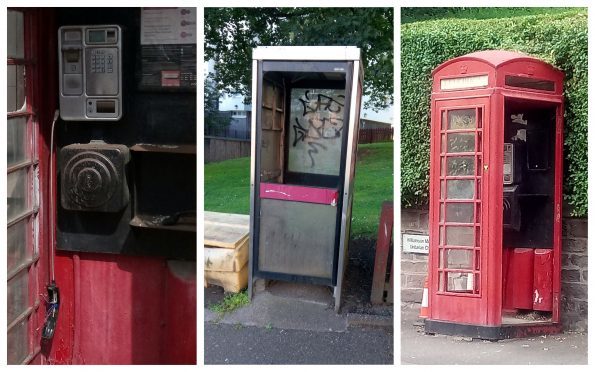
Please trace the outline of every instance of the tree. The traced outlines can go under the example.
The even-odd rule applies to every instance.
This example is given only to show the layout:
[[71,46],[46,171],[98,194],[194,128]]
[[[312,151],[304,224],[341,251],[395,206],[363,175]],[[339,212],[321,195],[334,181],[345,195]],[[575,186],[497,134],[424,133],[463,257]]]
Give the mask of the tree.
[[213,80],[209,78],[205,79],[204,100],[204,122],[206,130],[215,132],[218,130],[224,129],[231,124],[231,117],[219,111],[219,102],[220,94],[216,88]]
[[284,45],[326,45],[357,46],[361,49],[365,72],[364,79],[364,95],[371,97],[366,106],[378,109],[385,108],[393,103],[393,8],[205,8],[205,60],[214,59],[216,88],[225,93],[242,93],[250,102],[251,72],[251,49],[257,46]]

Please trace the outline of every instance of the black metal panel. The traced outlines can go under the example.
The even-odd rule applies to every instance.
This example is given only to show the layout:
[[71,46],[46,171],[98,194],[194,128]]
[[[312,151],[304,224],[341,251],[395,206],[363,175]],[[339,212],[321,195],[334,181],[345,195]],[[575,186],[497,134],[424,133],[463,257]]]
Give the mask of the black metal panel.
[[485,326],[456,323],[425,319],[424,330],[426,334],[441,334],[445,335],[469,337],[493,341],[506,339],[530,337],[560,333],[563,327],[558,323],[542,322],[495,326]]
[[64,209],[78,211],[115,212],[122,210],[129,203],[129,193],[126,178],[125,168],[130,159],[129,150],[125,145],[110,145],[102,143],[92,143],[90,144],[74,144],[63,147],[60,153],[61,175],[61,204]]
[[[116,122],[59,122],[56,127],[56,134],[58,151],[67,146],[78,143],[88,143],[92,140],[102,140],[109,144],[122,144],[133,150],[140,144],[153,144],[138,151],[133,151],[125,172],[130,200],[124,208],[117,212],[79,212],[66,210],[58,205],[57,234],[58,250],[165,256],[174,259],[196,259],[196,91],[190,83],[180,87],[148,87],[146,69],[147,50],[140,45],[140,8],[57,8],[57,28],[63,25],[86,24],[118,24],[122,29],[122,44],[123,118]],[[179,65],[187,72],[193,68],[191,59],[186,54],[191,53],[196,47],[187,45],[180,48],[184,59],[176,57]],[[173,150],[177,145],[183,145],[187,150],[182,152]],[[58,184],[58,194],[62,185]],[[58,169],[64,165],[59,162]]]

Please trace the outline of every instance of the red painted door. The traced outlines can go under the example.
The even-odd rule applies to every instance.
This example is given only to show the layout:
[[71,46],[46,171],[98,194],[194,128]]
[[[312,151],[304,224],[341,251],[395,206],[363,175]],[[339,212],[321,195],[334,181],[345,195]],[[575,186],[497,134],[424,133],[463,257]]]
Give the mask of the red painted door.
[[432,165],[430,255],[431,264],[430,275],[431,287],[430,310],[432,319],[463,323],[482,324],[486,322],[485,308],[486,300],[483,289],[485,285],[483,244],[485,232],[483,222],[485,214],[482,207],[484,160],[484,131],[487,125],[486,107],[488,103],[488,98],[441,101],[435,102],[432,133],[433,138],[431,160]]

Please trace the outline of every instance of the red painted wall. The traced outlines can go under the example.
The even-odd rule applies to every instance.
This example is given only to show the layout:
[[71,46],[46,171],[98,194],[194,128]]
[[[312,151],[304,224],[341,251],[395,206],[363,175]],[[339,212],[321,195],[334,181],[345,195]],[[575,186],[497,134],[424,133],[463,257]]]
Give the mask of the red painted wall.
[[136,257],[120,255],[61,252],[57,256],[56,269],[57,281],[60,285],[62,302],[55,336],[50,346],[49,363],[56,364],[196,364],[196,262],[167,261],[160,258]]

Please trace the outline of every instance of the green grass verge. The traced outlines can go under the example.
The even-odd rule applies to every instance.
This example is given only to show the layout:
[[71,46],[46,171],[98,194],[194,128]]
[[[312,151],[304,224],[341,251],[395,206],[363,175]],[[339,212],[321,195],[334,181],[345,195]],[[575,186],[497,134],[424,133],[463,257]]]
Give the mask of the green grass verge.
[[[393,142],[378,143],[359,145],[356,169],[354,199],[353,203],[351,233],[352,237],[376,237],[380,210],[383,200],[393,200]],[[249,200],[250,158],[240,158],[221,162],[206,164],[204,174],[204,208],[208,211],[243,214],[250,214]]]

